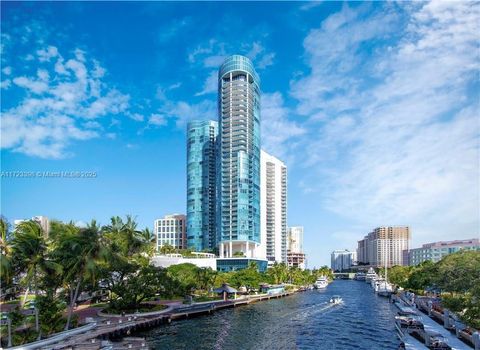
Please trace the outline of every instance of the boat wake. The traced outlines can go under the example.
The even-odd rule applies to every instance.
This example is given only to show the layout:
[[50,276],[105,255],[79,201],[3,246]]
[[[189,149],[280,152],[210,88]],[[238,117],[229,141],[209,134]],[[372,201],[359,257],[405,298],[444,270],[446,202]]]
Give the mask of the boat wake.
[[283,316],[284,317],[291,316],[289,315],[295,314],[295,316],[291,318],[291,321],[295,322],[299,322],[318,314],[323,313],[327,313],[333,310],[338,308],[338,303],[337,305],[327,302],[323,302],[325,303],[313,305],[303,309],[292,312]]

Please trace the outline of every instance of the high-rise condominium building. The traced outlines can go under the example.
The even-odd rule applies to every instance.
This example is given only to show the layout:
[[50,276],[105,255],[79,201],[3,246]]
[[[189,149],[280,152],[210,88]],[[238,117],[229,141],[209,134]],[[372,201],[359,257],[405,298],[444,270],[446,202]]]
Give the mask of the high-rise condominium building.
[[304,230],[302,226],[297,226],[293,227],[288,227],[287,232],[287,263],[289,267],[296,267],[301,269],[305,269],[306,261],[305,254],[303,250],[303,236]]
[[227,58],[220,68],[218,76],[219,140],[219,147],[220,165],[218,189],[219,201],[219,248],[221,257],[232,257],[236,253],[243,254],[248,257],[252,257],[260,242],[260,81],[251,61],[246,56],[234,55]]
[[166,215],[163,219],[159,219],[155,220],[154,224],[156,240],[157,244],[157,251],[159,251],[161,247],[165,245],[169,245],[177,249],[186,249],[186,219],[185,215],[181,214],[173,214],[171,215]]
[[287,262],[287,210],[286,206],[287,184],[287,169],[284,163],[275,157],[261,150],[261,184],[260,188],[261,208],[261,243],[259,247],[257,255],[268,260],[270,264],[277,262]]
[[216,180],[217,162],[216,141],[218,133],[218,123],[215,121],[190,121],[187,126],[187,230],[188,234],[187,239],[187,247],[198,252],[202,251],[206,249],[213,250],[217,249],[216,218]]
[[340,271],[340,272],[345,270],[350,269],[356,260],[356,252],[347,250],[336,250],[331,253],[331,269],[334,271]]
[[375,229],[358,242],[357,257],[359,264],[365,264],[377,267],[382,267],[386,265],[389,267],[397,265],[407,265],[409,261],[405,261],[403,251],[409,249],[410,233],[409,227],[405,226],[393,226],[388,227],[379,227]]
[[470,239],[459,240],[449,241],[442,241],[425,244],[420,248],[416,248],[412,249],[408,252],[409,260],[409,265],[417,265],[425,261],[429,260],[433,262],[437,262],[441,260],[444,256],[454,253],[461,250],[473,250],[480,251],[480,240],[475,238]]

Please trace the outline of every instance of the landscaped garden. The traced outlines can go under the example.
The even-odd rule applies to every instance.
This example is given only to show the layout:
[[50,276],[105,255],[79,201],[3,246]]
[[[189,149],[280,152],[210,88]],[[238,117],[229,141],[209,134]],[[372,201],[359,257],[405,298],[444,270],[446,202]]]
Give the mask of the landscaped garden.
[[[127,216],[125,220],[117,216],[112,218],[109,224],[101,226],[94,220],[84,227],[78,227],[72,222],[52,221],[48,235],[35,221],[24,221],[13,230],[5,218],[0,220],[1,235],[0,240],[0,279],[2,290],[2,301],[1,339],[2,345],[6,345],[7,323],[11,323],[14,345],[19,345],[49,336],[60,331],[70,329],[78,325],[78,309],[83,308],[95,308],[111,314],[129,314],[139,312],[163,311],[166,307],[161,301],[176,300],[181,301],[190,295],[193,302],[219,300],[220,296],[212,292],[213,288],[226,283],[236,288],[243,287],[251,293],[262,283],[277,283],[287,282],[299,285],[313,284],[318,275],[332,275],[327,267],[313,271],[288,268],[285,264],[276,264],[266,272],[260,273],[254,263],[245,270],[222,273],[190,264],[173,265],[168,268],[159,268],[150,264],[155,251],[155,237],[149,229],[140,230],[133,217]],[[174,250],[170,252],[189,256],[190,251]]]

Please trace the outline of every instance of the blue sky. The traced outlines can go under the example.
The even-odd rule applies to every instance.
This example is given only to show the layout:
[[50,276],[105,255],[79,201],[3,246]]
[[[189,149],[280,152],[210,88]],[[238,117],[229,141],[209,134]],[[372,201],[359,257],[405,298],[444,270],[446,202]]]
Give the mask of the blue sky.
[[413,247],[433,240],[479,237],[479,144],[479,4],[466,2],[376,2],[372,3],[316,2],[211,2],[142,2],[57,2],[49,3],[1,2],[1,28],[1,163],[2,171],[96,171],[97,178],[1,178],[1,213],[11,220],[40,214],[59,219],[86,222],[93,218],[105,224],[112,215],[134,214],[142,226],[153,226],[153,219],[169,213],[185,211],[185,122],[192,119],[216,119],[216,71],[226,55],[237,53],[251,57],[261,77],[262,99],[262,145],[265,150],[285,161],[289,170],[288,224],[305,226],[305,245],[310,267],[329,263],[329,253],[334,249],[356,248],[356,241],[378,225],[411,225]]

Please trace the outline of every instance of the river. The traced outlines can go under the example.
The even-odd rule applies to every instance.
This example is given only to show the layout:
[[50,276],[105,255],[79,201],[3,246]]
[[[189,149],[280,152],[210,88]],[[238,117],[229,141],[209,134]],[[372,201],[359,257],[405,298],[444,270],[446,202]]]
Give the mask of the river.
[[[225,309],[208,316],[202,316],[186,320],[174,321],[169,325],[156,328],[140,334],[145,337],[150,348],[155,349],[275,349],[334,349],[376,350],[397,349],[399,342],[395,332],[393,319],[396,312],[394,307],[387,298],[382,298],[375,295],[369,285],[359,281],[337,280],[332,283],[324,290],[314,290],[279,299],[264,301],[232,309]],[[341,305],[333,306],[327,302],[332,295],[340,295],[345,302]]]

